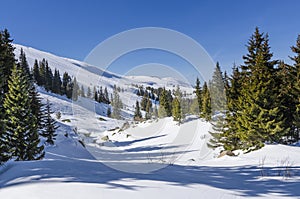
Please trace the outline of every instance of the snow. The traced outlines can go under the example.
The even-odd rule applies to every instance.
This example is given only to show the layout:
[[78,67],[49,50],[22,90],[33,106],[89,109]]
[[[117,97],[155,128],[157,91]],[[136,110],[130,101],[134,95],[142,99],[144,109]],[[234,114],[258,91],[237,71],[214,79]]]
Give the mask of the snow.
[[[135,123],[129,120],[129,116],[132,112],[129,107],[133,100],[136,100],[135,95],[129,92],[122,93],[128,100],[128,110],[123,110],[123,114],[128,116],[127,120],[130,126],[126,129],[120,130],[125,121],[112,119],[105,117],[107,105],[96,103],[86,98],[81,98],[75,103],[65,97],[46,92],[43,88],[37,88],[43,100],[49,99],[55,112],[61,111],[62,118],[57,121],[60,127],[55,145],[46,147],[46,157],[40,161],[15,162],[11,161],[0,167],[0,198],[11,199],[16,198],[45,199],[62,198],[66,199],[97,198],[150,199],[155,198],[226,198],[300,198],[300,160],[299,156],[300,152],[299,144],[292,146],[278,145],[267,145],[261,149],[247,154],[237,151],[235,152],[240,154],[236,157],[225,156],[220,158],[216,158],[218,151],[208,148],[206,144],[210,137],[211,124],[191,115],[180,126],[170,118],[155,120],[139,123]],[[84,63],[59,57],[33,49],[23,47],[29,60],[35,56],[46,57],[50,65],[56,63],[60,70],[72,71],[79,67],[70,63],[74,63],[88,67]],[[158,80],[154,77],[127,77],[129,82],[141,78],[146,86],[145,78],[163,85],[166,80]],[[106,85],[113,85],[116,81],[116,76],[107,78]],[[81,70],[85,73],[96,78],[100,77],[94,73],[89,74],[91,70]],[[85,142],[86,149],[79,141]],[[109,140],[102,140],[107,135]]]

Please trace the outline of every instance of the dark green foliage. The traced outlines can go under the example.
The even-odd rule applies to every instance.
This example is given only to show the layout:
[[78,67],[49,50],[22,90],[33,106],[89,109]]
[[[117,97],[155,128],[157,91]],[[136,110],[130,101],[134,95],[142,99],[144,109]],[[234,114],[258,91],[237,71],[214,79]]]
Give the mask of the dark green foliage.
[[193,92],[195,92],[198,104],[198,110],[200,114],[202,111],[202,100],[203,102],[202,97],[202,91],[200,85],[200,81],[198,77],[196,80],[196,82],[195,91]]
[[48,99],[47,101],[44,120],[43,123],[44,128],[40,134],[40,135],[46,139],[45,143],[50,145],[54,145],[54,142],[56,138],[57,134],[56,133],[56,128],[57,130],[58,126],[56,126],[56,121],[50,115],[54,113],[51,110],[51,105]]
[[209,121],[211,118],[212,111],[211,108],[211,101],[210,92],[209,90],[206,82],[204,82],[202,93],[202,104],[201,102],[202,107],[201,109],[202,111],[200,115],[202,117],[206,119],[206,121]]
[[10,37],[10,35],[7,29],[4,29],[6,30],[0,32],[0,65],[1,79],[0,86],[3,91],[3,93],[7,93],[8,89],[8,80],[10,76],[11,72],[12,69],[15,63],[14,47],[12,45],[12,41],[13,41]]
[[61,88],[62,84],[62,83],[59,70],[55,69],[52,83],[52,91],[53,93],[62,94]]
[[171,91],[167,91],[164,87],[159,98],[160,101],[159,114],[160,117],[164,117],[168,116],[166,117],[172,116],[172,100],[173,100],[172,98]]
[[220,112],[224,113],[227,109],[227,103],[225,87],[224,82],[225,81],[221,71],[219,63],[217,62],[214,73],[213,74],[212,79],[210,83],[210,88],[211,102],[211,106],[214,114],[215,113],[220,113]]
[[145,115],[145,119],[147,120],[151,118],[153,110],[152,109],[152,102],[150,98],[149,100],[149,96],[148,98],[145,111],[146,112]]
[[137,121],[141,121],[142,119],[142,114],[140,110],[140,106],[138,101],[136,101],[136,103],[134,115],[134,120]]
[[172,113],[174,121],[179,121],[177,122],[181,123],[182,116],[180,102],[178,98],[176,96],[173,100],[173,108]]
[[243,149],[249,151],[261,148],[265,142],[277,142],[290,131],[290,127],[286,121],[290,109],[287,104],[292,102],[291,97],[289,97],[282,84],[288,83],[284,87],[289,85],[288,80],[289,68],[282,64],[276,70],[277,61],[272,59],[272,54],[270,51],[268,35],[259,32],[258,28],[256,28],[248,43],[247,47],[248,51],[247,55],[243,56],[244,64],[240,68],[234,68],[230,83],[226,83],[229,113],[226,114],[226,119],[222,127],[223,134],[216,136],[214,141],[218,140],[223,146],[225,150]]
[[31,101],[29,97],[29,81],[27,76],[24,76],[24,71],[19,67],[14,67],[9,81],[8,82],[8,86],[9,90],[6,94],[3,106],[4,106],[6,115],[5,119],[5,123],[7,138],[12,155],[18,160],[35,160],[40,159],[44,156],[43,147],[39,146],[40,142],[38,133],[38,129],[37,120],[35,116],[32,112],[31,105]]
[[6,132],[5,121],[6,117],[5,112],[5,108],[3,107],[3,103],[5,96],[5,95],[8,91],[8,80],[10,76],[12,68],[13,68],[15,64],[14,49],[11,43],[12,43],[12,39],[10,39],[10,35],[8,31],[5,29],[5,30],[0,32],[0,164],[1,164],[11,158],[12,150],[12,149],[9,145],[9,141],[10,137],[9,136]]
[[292,115],[293,115],[293,124],[292,128],[290,132],[291,139],[295,141],[299,140],[300,130],[300,36],[299,34],[296,41],[296,45],[291,47],[292,52],[296,55],[292,57],[290,57],[293,62],[293,66],[291,66],[291,77],[292,85],[291,92],[289,92],[293,97],[295,106],[294,108],[295,110]]

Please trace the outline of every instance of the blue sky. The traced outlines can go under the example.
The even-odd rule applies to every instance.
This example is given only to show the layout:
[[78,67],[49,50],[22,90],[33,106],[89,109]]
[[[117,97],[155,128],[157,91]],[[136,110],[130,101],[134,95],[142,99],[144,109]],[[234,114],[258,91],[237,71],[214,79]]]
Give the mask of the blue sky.
[[[1,2],[0,21],[0,29],[8,28],[15,42],[66,57],[83,60],[96,45],[113,35],[129,29],[149,26],[169,28],[183,33],[193,38],[202,45],[215,61],[219,61],[222,69],[230,71],[233,63],[242,64],[242,55],[246,53],[245,44],[257,25],[264,32],[269,32],[271,49],[274,53],[274,57],[288,61],[288,56],[291,55],[290,46],[295,44],[296,37],[300,32],[300,1],[295,0],[279,1],[264,0],[260,1],[256,0],[240,1],[236,0],[218,1],[195,1],[189,0],[183,1],[161,0],[118,0],[96,1],[88,0],[84,1],[48,0],[35,1],[31,0],[21,1],[12,0]],[[147,55],[144,62],[151,62],[151,56]],[[114,72],[125,73],[120,68]],[[130,60],[134,60],[134,56],[130,55]],[[133,64],[142,64],[141,60]],[[156,62],[162,61],[156,58]],[[129,60],[123,62],[129,64]]]

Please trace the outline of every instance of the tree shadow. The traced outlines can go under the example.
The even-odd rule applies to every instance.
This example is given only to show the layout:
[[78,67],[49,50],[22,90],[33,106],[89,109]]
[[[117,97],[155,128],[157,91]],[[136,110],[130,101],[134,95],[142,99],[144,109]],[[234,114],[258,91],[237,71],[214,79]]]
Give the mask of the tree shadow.
[[[5,188],[22,184],[44,182],[71,182],[92,183],[108,185],[111,188],[118,188],[132,190],[137,190],[137,188],[148,188],[144,186],[136,186],[122,184],[122,179],[132,179],[137,181],[148,180],[159,182],[164,182],[170,185],[175,186],[184,187],[197,184],[206,185],[220,189],[236,191],[240,196],[251,197],[264,196],[262,195],[273,193],[287,196],[300,197],[300,192],[299,173],[300,167],[291,167],[290,169],[297,171],[292,178],[285,180],[281,178],[260,178],[260,168],[255,166],[232,167],[196,166],[163,165],[164,168],[147,174],[131,173],[124,172],[113,169],[98,161],[92,158],[86,159],[53,156],[49,156],[49,158],[42,161],[22,162],[15,162],[12,167],[0,175],[0,188]],[[143,167],[146,163],[133,163],[137,166]],[[270,167],[266,167],[263,169],[275,169]],[[120,183],[116,183],[119,179]]]

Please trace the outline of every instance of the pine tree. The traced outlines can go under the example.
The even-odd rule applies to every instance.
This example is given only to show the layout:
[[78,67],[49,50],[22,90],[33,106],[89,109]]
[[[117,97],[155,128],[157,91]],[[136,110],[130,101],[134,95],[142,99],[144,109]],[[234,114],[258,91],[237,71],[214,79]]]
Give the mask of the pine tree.
[[257,149],[262,147],[266,141],[278,141],[282,135],[284,135],[288,129],[284,129],[284,119],[280,106],[277,102],[277,98],[279,90],[276,86],[276,75],[277,75],[275,67],[278,61],[272,59],[272,54],[270,51],[268,36],[259,32],[257,27],[254,33],[248,43],[248,55],[243,56],[244,64],[241,68],[242,69],[240,75],[241,89],[236,103],[237,109],[235,116],[236,121],[228,125],[229,132],[236,132],[235,136],[231,133],[225,139],[238,138],[238,145],[239,147],[248,151]]
[[94,87],[93,89],[94,99],[97,103],[98,101],[98,93],[95,86]]
[[147,90],[146,92],[145,90],[143,97],[141,101],[141,110],[146,111],[146,107],[149,99],[148,94]]
[[89,98],[93,97],[92,96],[91,88],[89,86],[87,89],[87,97]]
[[214,73],[213,74],[210,86],[211,102],[211,104],[213,111],[219,113],[217,112],[225,113],[225,112],[227,109],[227,102],[225,88],[224,82],[224,78],[220,67],[219,62],[217,62]]
[[39,134],[43,137],[47,139],[46,140],[45,143],[50,145],[54,145],[54,141],[56,140],[57,133],[56,135],[56,130],[58,127],[57,125],[56,127],[56,122],[51,116],[54,112],[51,111],[51,105],[48,99],[47,100],[46,108],[45,113],[45,115],[43,123],[44,128],[42,132]]
[[110,104],[109,95],[107,89],[107,87],[105,87],[104,92],[104,96],[105,102],[106,104]]
[[44,156],[43,147],[39,145],[40,143],[36,121],[36,118],[32,112],[30,99],[29,96],[29,86],[28,77],[24,76],[24,71],[19,67],[15,66],[12,71],[8,85],[9,90],[6,94],[3,106],[4,106],[6,115],[5,124],[7,135],[9,142],[10,149],[12,150],[12,156],[16,157],[16,160],[33,160],[40,159]]
[[26,56],[23,50],[23,48],[21,48],[19,59],[19,63],[21,68],[23,68],[24,71],[27,76],[28,76],[29,80],[32,80],[33,79],[30,70],[27,60]]
[[40,71],[39,65],[37,60],[36,58],[34,63],[33,70],[33,76],[35,81],[37,85],[42,86],[40,74],[39,70]]
[[173,117],[174,121],[178,121],[180,125],[182,117],[181,110],[180,102],[178,98],[176,96],[173,100],[173,104],[172,108],[173,106],[173,112],[172,110],[173,114]]
[[205,118],[207,122],[208,121],[211,119],[212,110],[211,109],[211,101],[210,92],[209,90],[206,82],[204,82],[202,94],[202,106],[201,111],[202,109],[201,117]]
[[59,70],[55,69],[52,83],[52,91],[57,94],[62,94],[61,89],[62,85],[62,81],[61,79]]
[[80,93],[81,97],[85,97],[85,93],[83,85],[81,85]]
[[200,81],[198,77],[196,80],[196,84],[194,94],[195,92],[198,103],[198,109],[200,114],[202,111],[202,106],[203,108],[202,104],[202,100],[203,102],[202,97],[202,92],[200,84]]
[[68,91],[68,86],[71,82],[71,78],[66,71],[63,75],[62,84],[62,94],[67,95]]
[[160,102],[160,106],[158,111],[159,117],[167,117],[172,116],[172,109],[171,105],[172,101],[172,98],[170,98],[170,94],[164,87],[161,93],[159,98]]
[[8,80],[10,76],[12,68],[14,67],[15,61],[14,48],[12,44],[12,40],[13,41],[10,37],[10,34],[6,28],[5,30],[0,32],[0,63],[1,79],[0,86],[2,89],[4,94],[8,92]]
[[291,68],[291,79],[292,83],[291,87],[291,92],[288,92],[293,96],[294,100],[295,110],[292,115],[293,115],[293,119],[292,132],[293,130],[295,131],[290,134],[292,136],[294,140],[299,140],[300,132],[300,36],[299,34],[296,41],[296,45],[291,47],[292,52],[296,54],[295,56],[289,58],[293,61],[293,65]]
[[293,91],[294,91],[294,84],[293,67],[288,65],[281,61],[279,64],[276,77],[277,88],[279,88],[279,90],[278,94],[276,98],[276,102],[278,105],[280,114],[284,115],[283,116],[283,125],[282,123],[283,129],[287,129],[286,138],[284,141],[285,142],[291,143],[297,141],[297,127],[294,123],[294,114],[296,111],[297,97]]
[[116,119],[121,119],[121,110],[123,106],[122,102],[119,95],[116,87],[114,87],[113,93],[112,108],[113,106],[112,117]]
[[149,98],[148,96],[145,112],[146,112],[145,115],[145,119],[147,120],[151,118],[152,114],[152,103],[150,99]]
[[142,119],[142,114],[140,110],[139,102],[137,100],[136,103],[134,115],[134,120],[137,121],[141,121]]

